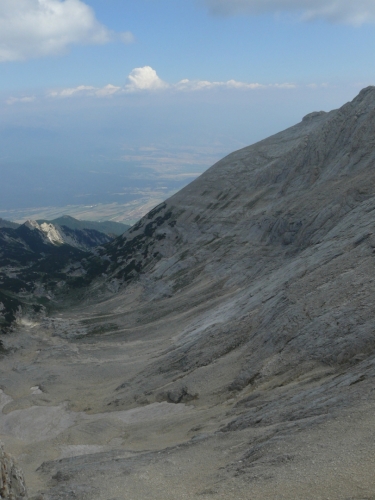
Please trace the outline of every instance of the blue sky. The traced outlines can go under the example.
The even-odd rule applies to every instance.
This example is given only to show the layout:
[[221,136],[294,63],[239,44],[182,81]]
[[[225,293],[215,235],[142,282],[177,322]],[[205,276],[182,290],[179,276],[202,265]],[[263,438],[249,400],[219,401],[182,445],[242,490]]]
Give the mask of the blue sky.
[[2,0],[0,8],[0,166],[3,181],[0,187],[0,209],[57,204],[61,206],[85,201],[107,203],[129,199],[141,190],[164,189],[166,193],[178,189],[224,155],[296,123],[308,112],[338,107],[356,95],[361,88],[375,82],[372,59],[375,43],[375,0],[217,0],[14,0]]
[[[211,14],[203,0],[85,0],[85,4],[91,7],[99,24],[116,33],[129,32],[134,35],[134,43],[124,44],[118,39],[111,42],[85,45],[85,39],[66,46],[61,55],[52,53],[48,56],[34,59],[32,53],[22,62],[2,63],[1,89],[8,91],[45,88],[51,86],[71,86],[83,84],[100,86],[111,82],[117,85],[123,85],[131,69],[148,65],[154,68],[163,80],[174,83],[185,78],[201,80],[223,81],[233,79],[246,82],[277,83],[291,82],[300,84],[321,83],[362,83],[373,77],[370,61],[372,45],[375,41],[373,19],[368,15],[368,21],[357,27],[350,22],[333,22],[323,16],[314,20],[302,21],[300,12],[275,9],[253,15],[245,10],[229,15]],[[38,0],[22,0],[21,4],[34,3]],[[289,3],[275,0],[274,4]],[[20,0],[11,0],[15,5]],[[21,14],[18,8],[15,16]],[[299,0],[299,4],[309,3]]]

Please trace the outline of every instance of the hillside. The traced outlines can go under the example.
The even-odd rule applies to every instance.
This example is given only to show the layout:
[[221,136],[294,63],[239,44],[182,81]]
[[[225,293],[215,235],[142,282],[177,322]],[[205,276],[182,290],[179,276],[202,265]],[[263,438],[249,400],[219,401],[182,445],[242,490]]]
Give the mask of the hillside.
[[17,318],[24,316],[35,318],[40,318],[49,310],[57,307],[74,295],[71,291],[78,288],[91,281],[90,272],[86,271],[85,266],[87,258],[91,257],[91,267],[97,259],[93,254],[97,246],[109,242],[112,238],[105,234],[92,229],[80,230],[44,223],[40,225],[34,221],[29,221],[14,228],[8,226],[0,228],[0,327],[2,332],[9,330]]
[[128,230],[130,226],[121,223],[110,221],[103,221],[99,222],[95,221],[78,220],[68,215],[65,215],[52,220],[38,220],[38,224],[47,223],[60,226],[64,226],[70,229],[75,230],[93,230],[109,235],[113,236],[117,236],[121,235]]
[[13,222],[0,218],[0,228],[8,228],[17,229],[18,226],[19,228],[19,224]]
[[375,305],[374,255],[375,243],[375,87],[369,87],[337,111],[312,113],[295,126],[224,158],[185,188],[149,213],[126,233],[99,249],[95,257],[86,258],[85,270],[87,274],[80,302],[34,324],[21,317],[17,332],[3,341],[8,352],[1,365],[3,415],[0,421],[0,437],[23,466],[30,492],[44,494],[44,499],[197,499],[369,499],[374,497],[374,449]]

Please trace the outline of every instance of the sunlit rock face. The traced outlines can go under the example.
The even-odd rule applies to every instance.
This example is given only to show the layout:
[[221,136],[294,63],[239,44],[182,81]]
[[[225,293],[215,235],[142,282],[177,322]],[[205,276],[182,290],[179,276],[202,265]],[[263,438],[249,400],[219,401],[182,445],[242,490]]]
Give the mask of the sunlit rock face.
[[94,229],[73,229],[66,226],[44,222],[40,224],[36,221],[28,220],[22,225],[26,228],[35,232],[44,244],[49,244],[57,246],[66,244],[85,251],[90,250],[97,246],[108,243],[114,238],[106,234]]

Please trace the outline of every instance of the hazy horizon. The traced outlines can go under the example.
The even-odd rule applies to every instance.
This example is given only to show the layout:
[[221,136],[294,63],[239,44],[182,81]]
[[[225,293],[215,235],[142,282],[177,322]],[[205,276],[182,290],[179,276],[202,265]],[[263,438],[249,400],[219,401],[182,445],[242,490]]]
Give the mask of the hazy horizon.
[[5,0],[0,7],[0,62],[2,70],[0,85],[0,213],[40,207],[58,207],[139,203],[166,198],[183,187],[224,156],[295,124],[311,111],[330,110],[341,106],[374,80],[373,71],[368,63],[375,19],[375,8],[367,1],[351,4],[345,1],[300,2],[245,0],[183,0],[179,3],[163,0],[157,3],[141,0],[135,4],[129,0],[43,0]]

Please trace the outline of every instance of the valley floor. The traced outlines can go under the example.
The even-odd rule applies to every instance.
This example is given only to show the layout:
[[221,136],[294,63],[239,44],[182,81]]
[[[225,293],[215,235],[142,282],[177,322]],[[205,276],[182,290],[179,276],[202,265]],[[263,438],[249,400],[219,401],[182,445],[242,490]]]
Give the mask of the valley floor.
[[[89,340],[71,340],[55,334],[44,324],[23,324],[5,343],[8,350],[1,363],[1,402],[0,437],[16,457],[25,473],[30,496],[39,499],[159,500],[192,499],[319,499],[375,499],[375,392],[370,383],[353,374],[351,383],[345,374],[343,386],[355,391],[356,405],[343,399],[338,412],[337,401],[332,401],[332,408],[324,414],[269,424],[262,424],[261,418],[251,426],[228,431],[227,424],[233,420],[236,405],[243,394],[225,401],[219,393],[209,401],[193,400],[183,403],[135,401],[127,407],[113,397],[118,387],[141,371],[168,347],[170,331],[159,337],[145,334],[143,338],[125,340],[118,335],[109,334]],[[306,389],[314,387],[314,378],[321,381],[333,379],[331,373],[323,371],[309,374],[302,387],[294,382],[287,388],[297,400]],[[274,388],[274,399],[281,397]]]

